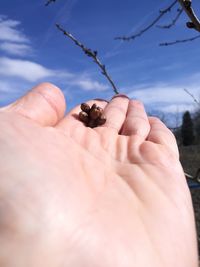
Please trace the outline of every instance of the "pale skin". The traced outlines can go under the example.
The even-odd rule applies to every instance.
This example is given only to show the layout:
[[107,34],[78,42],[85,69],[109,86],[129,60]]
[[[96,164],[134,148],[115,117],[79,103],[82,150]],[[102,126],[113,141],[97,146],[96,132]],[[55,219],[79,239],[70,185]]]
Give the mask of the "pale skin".
[[96,103],[104,109],[107,120],[105,125],[93,129],[86,127],[77,118],[80,105],[65,115],[65,101],[60,89],[48,83],[35,87],[22,98],[10,105],[0,109],[0,266],[5,267],[145,267],[198,267],[198,260],[194,217],[191,198],[180,162],[175,137],[159,119],[147,116],[142,103],[123,96],[117,96],[110,101],[90,100],[89,104]]

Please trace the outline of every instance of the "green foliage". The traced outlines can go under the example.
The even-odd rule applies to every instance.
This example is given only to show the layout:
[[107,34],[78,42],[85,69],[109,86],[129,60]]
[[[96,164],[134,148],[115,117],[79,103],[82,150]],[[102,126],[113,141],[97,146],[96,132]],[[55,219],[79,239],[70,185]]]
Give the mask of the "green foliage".
[[181,130],[182,142],[183,145],[186,146],[192,145],[194,142],[195,137],[194,134],[194,128],[193,121],[192,119],[189,111],[186,111],[183,115]]

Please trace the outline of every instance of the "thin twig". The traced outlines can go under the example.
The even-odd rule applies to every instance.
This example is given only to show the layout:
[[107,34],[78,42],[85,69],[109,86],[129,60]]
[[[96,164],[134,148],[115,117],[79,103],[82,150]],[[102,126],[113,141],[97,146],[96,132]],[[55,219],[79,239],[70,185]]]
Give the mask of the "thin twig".
[[186,24],[187,26],[187,27],[195,29],[195,30],[200,32],[200,22],[192,7],[192,0],[178,0],[178,1],[182,7],[189,18],[190,20],[191,21]]
[[193,41],[199,38],[200,38],[200,35],[196,35],[198,36],[193,36],[195,37],[180,40],[176,40],[171,42],[168,42],[160,43],[159,46],[168,46],[180,43],[183,43]]
[[178,12],[176,16],[172,21],[170,24],[166,25],[157,25],[158,28],[167,29],[171,28],[171,27],[175,26],[176,23],[180,17],[183,12],[183,7],[182,9],[178,9]]
[[193,179],[195,178],[191,175],[185,172],[184,173],[187,178]]
[[189,95],[191,96],[194,101],[197,105],[200,105],[200,103],[191,92],[188,92],[190,91],[184,88],[183,90]]
[[45,5],[46,6],[47,6],[52,3],[54,2],[55,4],[56,0],[48,0]]
[[187,178],[191,179],[198,183],[200,183],[200,168],[198,169],[197,170],[195,176],[193,176],[185,172],[184,173],[186,177]]
[[119,94],[118,90],[111,78],[109,74],[107,73],[106,66],[101,63],[101,62],[97,56],[98,52],[97,51],[93,51],[90,49],[86,47],[73,36],[72,34],[68,32],[64,29],[58,24],[56,24],[56,26],[63,34],[71,39],[76,45],[80,47],[85,54],[89,57],[93,58],[94,62],[98,65],[101,70],[101,73],[105,76],[112,86],[113,90],[114,90],[115,94]]
[[171,11],[171,10],[177,2],[179,0],[175,0],[172,4],[165,9],[161,10],[160,9],[160,13],[159,16],[152,21],[147,27],[143,29],[139,32],[136,34],[130,36],[126,36],[116,37],[113,39],[118,40],[128,41],[133,40],[138,37],[139,37],[155,25],[166,13]]

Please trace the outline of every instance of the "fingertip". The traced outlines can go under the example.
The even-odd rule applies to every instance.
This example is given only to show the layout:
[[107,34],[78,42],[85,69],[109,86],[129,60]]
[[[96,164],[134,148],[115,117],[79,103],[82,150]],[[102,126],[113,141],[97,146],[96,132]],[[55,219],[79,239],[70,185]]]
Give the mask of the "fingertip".
[[58,116],[58,119],[60,119],[64,116],[66,108],[66,104],[65,97],[61,89],[55,85],[51,83],[47,82],[45,82],[36,86],[31,89],[32,92],[41,94],[41,96],[45,98],[49,104],[50,106],[51,104],[52,109],[54,109]]

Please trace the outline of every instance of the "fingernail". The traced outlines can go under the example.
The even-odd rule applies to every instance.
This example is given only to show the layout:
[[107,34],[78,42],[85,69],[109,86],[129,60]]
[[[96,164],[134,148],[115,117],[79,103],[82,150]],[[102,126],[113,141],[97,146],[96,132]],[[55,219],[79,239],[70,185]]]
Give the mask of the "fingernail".
[[127,95],[123,94],[115,94],[112,98],[111,100],[117,97],[127,98],[130,99]]
[[104,99],[98,98],[96,98],[93,100],[105,102],[109,103],[109,101]]

